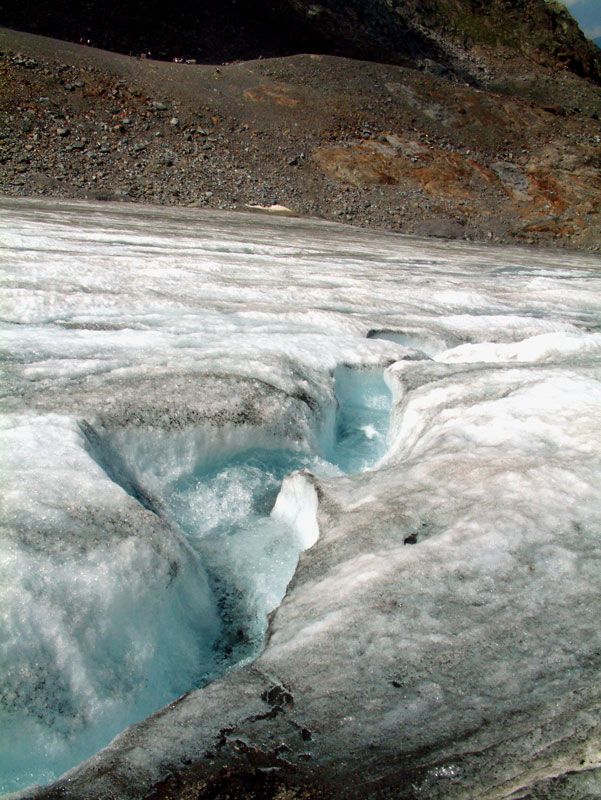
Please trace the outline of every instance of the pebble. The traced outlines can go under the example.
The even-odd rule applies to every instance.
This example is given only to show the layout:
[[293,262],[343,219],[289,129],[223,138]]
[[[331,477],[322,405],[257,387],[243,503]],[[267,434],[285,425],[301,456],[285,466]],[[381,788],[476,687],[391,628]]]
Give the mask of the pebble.
[[12,63],[19,66],[29,69],[33,69],[37,67],[37,63],[34,59],[30,58],[25,58],[18,54],[12,58]]

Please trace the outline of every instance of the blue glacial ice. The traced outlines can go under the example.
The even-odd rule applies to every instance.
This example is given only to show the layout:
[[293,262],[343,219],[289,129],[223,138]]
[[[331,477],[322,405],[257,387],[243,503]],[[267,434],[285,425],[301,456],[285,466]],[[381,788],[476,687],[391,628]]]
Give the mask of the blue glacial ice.
[[[72,426],[62,418],[6,418],[5,441],[15,459],[5,485],[16,493],[26,485],[19,463],[36,459],[34,451],[43,437],[57,463],[56,473],[34,491],[34,503],[44,507],[30,532],[25,518],[14,522],[18,534],[4,553],[4,585],[8,588],[3,625],[3,706],[0,735],[0,773],[3,792],[33,783],[47,783],[106,745],[116,734],[190,690],[199,687],[260,653],[269,614],[280,604],[302,551],[316,541],[315,511],[299,519],[298,508],[312,503],[305,487],[295,498],[293,472],[303,469],[325,476],[366,469],[384,453],[391,395],[379,371],[339,368],[332,380],[334,402],[324,415],[323,432],[316,438],[321,456],[297,441],[294,447],[232,427],[226,439],[199,425],[193,437],[141,429],[99,434],[89,423]],[[109,477],[103,519],[88,522],[84,506],[69,510],[76,521],[56,519],[57,538],[47,508],[60,500],[70,507],[74,501],[64,493],[75,492],[84,503],[87,493],[98,494]],[[132,532],[126,509],[117,523],[110,509],[137,505],[144,511],[146,530]],[[279,494],[285,476],[291,476],[286,490]],[[77,485],[70,479],[81,468]],[[292,493],[293,515],[287,506]]]

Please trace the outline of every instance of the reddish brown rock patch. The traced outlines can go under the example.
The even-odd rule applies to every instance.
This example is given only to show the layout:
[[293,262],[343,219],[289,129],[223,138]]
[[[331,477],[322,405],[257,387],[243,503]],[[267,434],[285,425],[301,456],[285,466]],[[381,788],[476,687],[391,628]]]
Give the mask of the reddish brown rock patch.
[[297,107],[301,102],[300,98],[294,95],[290,88],[281,84],[276,85],[260,85],[252,89],[248,89],[244,91],[244,97],[248,100],[258,103],[272,103],[280,106],[289,107]]
[[335,146],[318,148],[314,154],[314,160],[323,172],[335,180],[359,187],[375,185],[397,185],[410,184],[421,189],[433,197],[469,199],[489,186],[498,184],[498,179],[491,171],[474,160],[459,153],[448,152],[438,147],[429,146],[394,135],[385,138],[390,144],[369,141],[347,146]]

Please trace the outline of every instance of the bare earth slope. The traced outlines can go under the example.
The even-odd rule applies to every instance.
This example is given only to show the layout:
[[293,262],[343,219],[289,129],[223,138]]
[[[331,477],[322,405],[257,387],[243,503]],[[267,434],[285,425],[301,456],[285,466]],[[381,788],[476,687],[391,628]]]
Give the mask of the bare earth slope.
[[158,62],[0,29],[0,191],[6,194],[117,199],[230,208],[281,203],[294,211],[381,229],[454,238],[564,245],[593,249],[601,247],[601,87],[552,58],[497,44],[491,58],[491,45],[469,38],[469,46],[451,51],[452,37],[443,38],[448,50],[444,63],[427,58],[414,60],[417,69],[325,55],[299,55],[212,66]]

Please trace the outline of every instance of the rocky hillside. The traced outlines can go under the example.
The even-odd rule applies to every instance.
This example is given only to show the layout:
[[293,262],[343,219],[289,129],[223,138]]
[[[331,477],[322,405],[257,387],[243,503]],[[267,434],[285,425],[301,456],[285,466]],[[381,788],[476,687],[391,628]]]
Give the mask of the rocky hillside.
[[175,0],[170,3],[149,3],[144,0],[24,0],[19,3],[0,1],[0,22],[6,26],[134,55],[149,54],[156,58],[182,58],[210,62],[313,52],[397,63],[433,58],[444,69],[457,68],[458,50],[476,46],[490,50],[502,48],[522,54],[538,63],[565,65],[579,75],[601,81],[601,53],[585,38],[563,4],[554,0],[348,0],[344,4],[336,0],[210,0]]
[[[82,2],[67,5],[61,0],[15,4],[2,0],[2,19],[16,25],[137,55],[132,57],[7,29],[0,31],[0,191],[7,194],[82,197],[233,208],[279,203],[295,212],[412,234],[598,249],[601,245],[601,51],[585,38],[562,5],[541,0],[350,0],[346,4],[327,0],[318,5],[299,0],[212,3],[180,0],[167,4],[129,4]],[[160,62],[141,54],[170,58],[203,60],[204,64]]]

